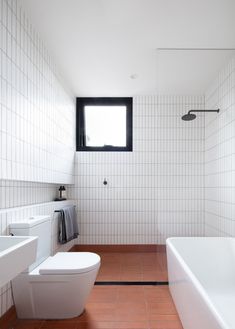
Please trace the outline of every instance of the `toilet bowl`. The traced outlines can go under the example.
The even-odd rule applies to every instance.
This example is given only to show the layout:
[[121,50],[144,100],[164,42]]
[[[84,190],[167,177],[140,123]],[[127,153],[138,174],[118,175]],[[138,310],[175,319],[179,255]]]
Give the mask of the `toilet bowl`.
[[94,253],[84,252],[59,252],[53,256],[48,255],[49,249],[48,238],[51,237],[50,230],[50,218],[45,216],[41,218],[36,217],[24,223],[14,223],[10,225],[10,231],[15,235],[24,235],[26,232],[33,236],[38,236],[38,250],[36,262],[30,266],[30,268],[16,277],[12,282],[12,286],[13,296],[18,318],[31,319],[64,319],[78,316],[83,312],[86,301],[93,286],[100,266],[100,256]]
[[81,252],[70,253],[62,252],[48,258],[42,263],[29,273],[23,273],[19,275],[12,281],[13,295],[18,317],[20,318],[39,319],[56,319],[71,318],[79,315],[83,312],[87,298],[94,284],[100,264],[100,257],[93,253]]

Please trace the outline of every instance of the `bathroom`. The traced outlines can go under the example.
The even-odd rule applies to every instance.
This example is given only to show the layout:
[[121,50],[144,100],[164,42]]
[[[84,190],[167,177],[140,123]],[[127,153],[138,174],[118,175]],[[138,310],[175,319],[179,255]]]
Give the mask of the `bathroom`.
[[[78,257],[82,252],[100,255],[101,264],[82,313],[75,316],[51,318],[50,316],[20,317],[13,288],[17,279],[10,277],[0,287],[0,329],[40,328],[93,329],[117,328],[134,329],[204,329],[235,328],[235,320],[232,316],[233,289],[233,238],[235,234],[235,58],[235,3],[231,0],[144,0],[69,0],[0,0],[0,263],[0,284],[3,270],[1,238],[13,239],[11,228],[14,223],[21,224],[33,219],[47,218],[51,228],[47,231],[50,242],[50,256],[62,253],[69,257]],[[85,121],[82,115],[89,104],[122,106],[126,104],[125,147],[113,148],[111,142],[102,147],[86,148],[80,135]],[[58,236],[61,214],[60,210],[67,208],[75,210],[78,235],[62,244]],[[106,114],[105,119],[100,115],[97,121],[103,129],[111,124]],[[197,116],[192,120],[181,120],[189,111]],[[222,288],[225,294],[219,302],[214,295],[221,295]],[[111,135],[118,126],[116,120]]]

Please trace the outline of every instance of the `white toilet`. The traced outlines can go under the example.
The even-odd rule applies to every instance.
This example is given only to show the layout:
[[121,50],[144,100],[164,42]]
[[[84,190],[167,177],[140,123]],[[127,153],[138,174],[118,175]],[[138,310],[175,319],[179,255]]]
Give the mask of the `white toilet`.
[[38,236],[37,260],[27,270],[16,277],[12,282],[13,296],[17,312],[18,318],[31,319],[62,319],[75,317],[79,315],[83,312],[86,301],[93,286],[100,266],[100,258],[96,253],[82,252],[60,252],[50,258],[51,232],[51,221],[49,216],[39,216],[31,218],[27,222],[11,223],[9,232],[15,235],[34,236]]

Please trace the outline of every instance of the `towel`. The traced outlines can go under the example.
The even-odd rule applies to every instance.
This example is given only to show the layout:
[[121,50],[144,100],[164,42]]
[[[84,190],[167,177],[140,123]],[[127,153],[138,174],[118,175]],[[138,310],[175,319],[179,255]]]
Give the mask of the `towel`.
[[64,244],[73,239],[77,238],[79,233],[78,232],[78,226],[76,213],[75,208],[75,206],[66,206],[59,210],[60,215],[59,222],[59,243]]

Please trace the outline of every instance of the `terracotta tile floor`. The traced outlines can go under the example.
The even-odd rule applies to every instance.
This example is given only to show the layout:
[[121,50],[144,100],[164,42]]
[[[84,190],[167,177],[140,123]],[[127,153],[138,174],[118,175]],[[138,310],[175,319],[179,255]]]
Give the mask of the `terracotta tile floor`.
[[[88,329],[182,329],[182,327],[169,292],[168,286],[95,286],[90,296],[83,314],[79,317],[67,320],[49,320],[45,321],[19,320],[12,324],[7,329]],[[153,253],[133,253],[129,254],[111,253],[100,253],[102,260],[101,269],[97,281],[142,280],[150,281],[159,280],[167,281],[166,264],[166,258],[164,253],[155,254]]]
[[98,274],[97,281],[167,281],[167,270],[166,255],[164,252],[154,253],[149,252],[147,253],[115,253],[99,252],[102,260],[102,265]]

